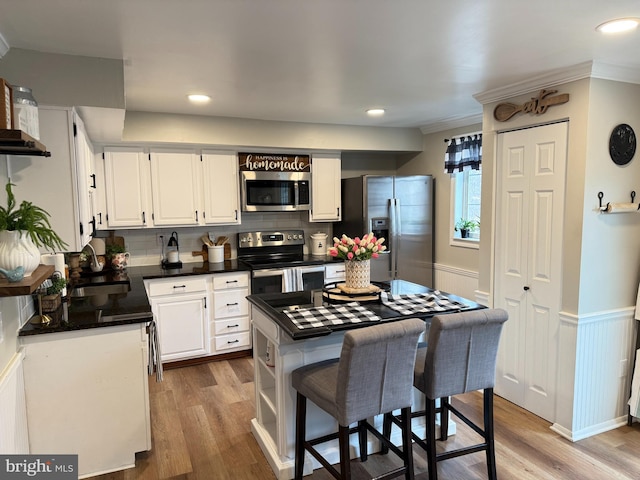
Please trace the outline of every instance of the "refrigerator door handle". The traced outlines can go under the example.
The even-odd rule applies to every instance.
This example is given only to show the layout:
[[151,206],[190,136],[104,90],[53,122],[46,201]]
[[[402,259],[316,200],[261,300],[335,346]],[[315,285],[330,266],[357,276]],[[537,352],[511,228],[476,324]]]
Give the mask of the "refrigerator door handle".
[[396,246],[397,234],[396,230],[397,226],[397,218],[396,199],[392,197],[389,201],[390,219],[389,245],[391,266],[390,275],[392,280],[396,279],[397,267],[397,255]]
[[397,224],[394,232],[399,238],[402,234],[402,226],[401,209],[400,200],[398,199],[394,199],[395,205],[396,216],[396,220]]

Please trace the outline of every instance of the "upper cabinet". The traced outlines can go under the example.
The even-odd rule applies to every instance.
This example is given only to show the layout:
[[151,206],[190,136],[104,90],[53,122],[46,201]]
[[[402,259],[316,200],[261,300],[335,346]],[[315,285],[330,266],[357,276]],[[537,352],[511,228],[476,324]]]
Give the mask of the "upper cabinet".
[[[105,148],[104,159],[105,193],[106,212],[104,220],[107,228],[137,227],[141,228],[149,226],[151,217],[150,210],[150,187],[149,158],[141,149],[123,148]],[[101,215],[98,215],[97,221],[100,229]]]
[[204,200],[202,216],[203,223],[207,225],[222,224],[240,224],[239,195],[239,176],[237,158],[236,153],[223,152],[203,151],[202,156],[203,200]]
[[332,222],[341,220],[341,159],[339,154],[327,155],[329,154],[314,154],[312,157],[311,169],[312,175],[312,203],[309,218],[310,222]]
[[52,229],[68,244],[67,251],[80,251],[90,239],[93,229],[91,198],[91,146],[79,117],[72,108],[39,106],[40,140],[51,153],[51,157],[33,156],[14,159],[9,155],[11,180],[16,186],[14,190],[17,201],[27,200],[43,208],[49,213]]
[[153,209],[153,221],[155,226],[178,226],[199,225],[202,214],[200,202],[199,175],[200,159],[194,152],[174,151],[152,151],[150,155],[151,163],[151,174]]

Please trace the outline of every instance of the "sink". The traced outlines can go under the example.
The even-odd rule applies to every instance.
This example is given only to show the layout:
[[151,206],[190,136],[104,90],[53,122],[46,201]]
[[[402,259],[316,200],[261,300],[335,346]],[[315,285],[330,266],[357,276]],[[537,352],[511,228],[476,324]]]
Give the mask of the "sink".
[[101,295],[118,294],[130,292],[130,283],[118,283],[116,284],[90,285],[76,287],[72,289],[71,297],[83,297]]

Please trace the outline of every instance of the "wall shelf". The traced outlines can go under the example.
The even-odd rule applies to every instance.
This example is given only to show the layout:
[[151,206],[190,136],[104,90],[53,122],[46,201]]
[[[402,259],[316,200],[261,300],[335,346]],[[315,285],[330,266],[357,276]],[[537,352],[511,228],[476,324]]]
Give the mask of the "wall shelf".
[[50,157],[51,153],[46,150],[46,146],[23,131],[22,130],[8,129],[0,129],[0,154],[21,155],[41,156]]
[[29,276],[18,282],[11,283],[3,277],[0,281],[0,297],[28,295],[32,293],[49,277],[54,273],[54,266],[40,264],[34,272]]

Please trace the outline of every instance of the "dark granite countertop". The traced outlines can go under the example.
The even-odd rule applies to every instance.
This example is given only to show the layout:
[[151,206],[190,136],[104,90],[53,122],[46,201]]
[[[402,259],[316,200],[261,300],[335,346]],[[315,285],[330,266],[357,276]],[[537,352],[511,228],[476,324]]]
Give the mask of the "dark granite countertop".
[[[241,271],[247,270],[235,260],[227,260],[220,263],[184,263],[181,269],[163,270],[160,265],[129,267],[123,271],[106,271],[98,273],[83,272],[83,276],[68,288],[68,295],[56,312],[47,314],[53,319],[49,325],[43,326],[28,321],[19,331],[19,336],[35,335],[148,322],[152,320],[152,310],[144,286],[144,280]],[[83,295],[82,288],[86,291],[96,286],[109,288],[114,293]]]
[[[345,324],[299,329],[283,311],[295,306],[299,308],[308,308],[316,306],[327,305],[322,290],[312,290],[299,292],[264,294],[254,294],[247,297],[248,301],[260,309],[294,340],[300,340],[328,335],[336,331],[340,331],[367,326],[378,323],[378,321]],[[379,301],[368,301],[361,304],[385,321],[395,321],[407,318],[422,318],[427,320],[437,313],[420,313],[409,315],[402,315]],[[400,295],[430,293],[435,291],[430,288],[403,280],[394,280],[388,283],[387,292],[394,295]],[[444,292],[439,292],[450,299],[466,305],[462,310],[473,310],[487,307],[470,300]]]

